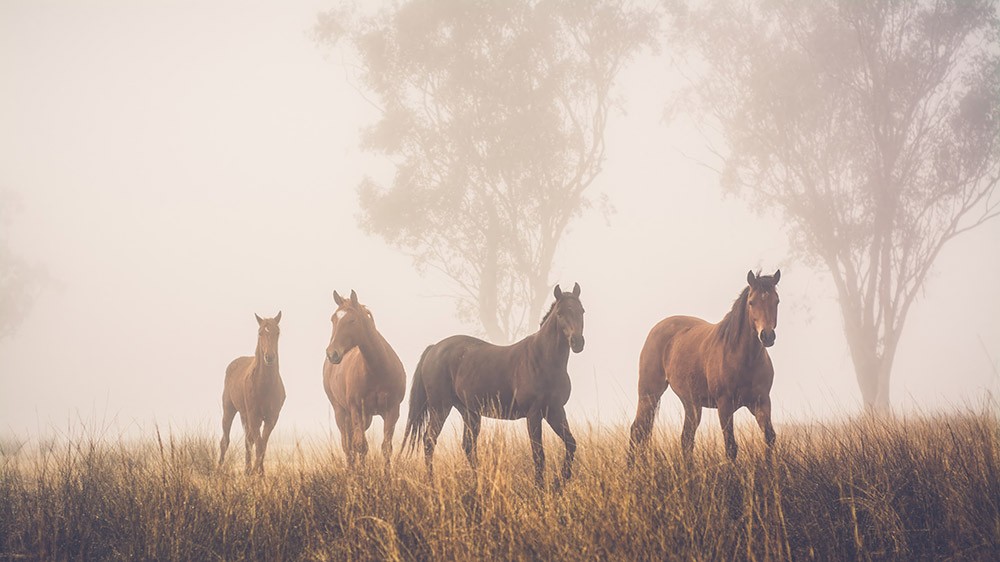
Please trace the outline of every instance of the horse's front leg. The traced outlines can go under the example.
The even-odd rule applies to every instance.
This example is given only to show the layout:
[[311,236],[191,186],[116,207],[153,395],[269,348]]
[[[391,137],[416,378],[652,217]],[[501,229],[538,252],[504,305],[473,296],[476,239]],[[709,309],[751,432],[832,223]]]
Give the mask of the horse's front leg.
[[528,433],[535,469],[535,482],[538,487],[544,487],[544,453],[542,443],[542,415],[541,411],[533,411],[527,415],[527,425]]
[[277,422],[277,414],[271,417],[263,419],[263,430],[256,447],[256,473],[263,475],[264,472],[263,462],[270,436]]
[[548,409],[546,419],[552,429],[563,441],[566,449],[561,476],[562,480],[568,480],[572,474],[572,466],[577,446],[576,441],[570,430],[563,406]]
[[362,463],[365,460],[368,449],[368,444],[365,435],[365,431],[371,419],[371,416],[366,416],[361,405],[355,406],[351,405],[351,427],[352,433],[351,437],[352,443],[352,449],[354,453],[360,456]]
[[395,429],[399,416],[399,404],[394,406],[390,406],[383,416],[383,441],[381,447],[382,453],[384,457],[385,467],[386,474],[388,475],[390,469],[391,457],[393,449],[393,438]]
[[724,434],[726,454],[732,461],[737,457],[738,449],[734,434],[733,417],[736,407],[733,398],[724,396],[717,399],[717,406],[720,423]]
[[255,446],[259,442],[260,436],[260,429],[261,421],[259,417],[253,414],[248,414],[244,419],[241,413],[241,420],[243,423],[245,438],[245,474],[251,474],[253,467],[252,453]]
[[765,441],[768,447],[767,452],[769,456],[776,440],[776,435],[771,420],[771,405],[769,396],[764,396],[752,407],[752,411],[756,419],[759,426],[764,434]]

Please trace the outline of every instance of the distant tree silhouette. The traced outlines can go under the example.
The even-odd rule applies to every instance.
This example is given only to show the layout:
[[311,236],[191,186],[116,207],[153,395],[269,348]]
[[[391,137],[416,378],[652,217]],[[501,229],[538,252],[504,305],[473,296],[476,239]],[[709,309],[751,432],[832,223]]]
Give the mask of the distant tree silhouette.
[[43,277],[41,269],[14,253],[8,245],[8,237],[6,232],[9,227],[9,221],[17,200],[12,192],[0,189],[0,340],[7,338],[15,332],[29,311],[42,284]]
[[889,408],[889,377],[904,322],[934,262],[947,242],[998,215],[996,188],[1000,174],[1000,34],[996,1],[986,0],[775,0],[744,2],[713,1],[692,6],[674,6],[671,22],[677,44],[693,47],[687,68],[694,76],[690,99],[719,131],[726,147],[718,149],[723,185],[745,197],[757,210],[780,210],[792,230],[792,247],[800,256],[828,268],[837,291],[844,327],[864,404],[875,411]]
[[387,187],[368,177],[359,187],[362,225],[368,232],[409,253],[417,267],[437,269],[454,282],[458,313],[466,320],[477,320],[490,341],[506,343],[532,330],[551,291],[550,274],[557,247],[570,222],[596,202],[586,192],[599,173],[605,152],[604,129],[613,104],[612,87],[619,71],[637,51],[652,40],[659,17],[621,1],[517,0],[498,2],[456,2],[441,0],[416,0],[364,17],[341,8],[320,15],[316,30],[322,44],[346,43],[358,55],[360,85],[367,98],[381,110],[381,118],[363,134],[362,147],[388,156],[395,165],[395,176]]

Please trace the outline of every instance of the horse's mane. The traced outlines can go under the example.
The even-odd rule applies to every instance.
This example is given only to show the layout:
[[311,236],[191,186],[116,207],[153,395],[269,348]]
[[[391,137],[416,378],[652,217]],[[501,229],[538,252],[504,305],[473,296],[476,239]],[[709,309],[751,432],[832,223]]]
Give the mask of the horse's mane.
[[750,287],[746,286],[739,296],[734,302],[731,309],[718,324],[717,335],[726,347],[734,346],[738,343],[740,335],[746,324],[746,316],[747,300],[749,295]]
[[544,325],[544,324],[554,310],[557,302],[557,300],[554,300],[551,305],[549,309],[545,314],[542,319],[539,326]]

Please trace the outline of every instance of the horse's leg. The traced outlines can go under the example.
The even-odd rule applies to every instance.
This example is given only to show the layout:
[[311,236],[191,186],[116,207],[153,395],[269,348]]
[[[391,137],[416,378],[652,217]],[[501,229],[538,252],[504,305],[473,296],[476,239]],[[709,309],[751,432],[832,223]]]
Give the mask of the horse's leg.
[[577,446],[576,441],[570,430],[567,418],[563,407],[549,409],[546,415],[546,419],[552,429],[563,441],[566,449],[561,476],[562,480],[567,480],[571,478],[572,472],[572,466]]
[[535,468],[535,482],[538,487],[544,487],[544,453],[542,443],[542,413],[539,411],[533,411],[527,415],[527,429],[532,451],[532,456]]
[[354,453],[358,455],[363,463],[365,459],[368,448],[368,444],[365,435],[365,429],[370,421],[370,416],[366,416],[362,406],[356,406],[352,405],[350,411],[352,433],[351,438],[351,445]]
[[463,408],[460,410],[463,420],[463,433],[462,446],[469,463],[474,472],[477,468],[477,445],[478,437],[481,425],[481,414]]
[[738,449],[734,434],[733,417],[736,408],[731,397],[724,396],[717,399],[717,406],[720,423],[724,434],[726,454],[732,461],[737,457]]
[[351,439],[352,431],[350,413],[344,408],[334,406],[334,411],[335,419],[341,438],[341,444],[347,461],[348,467],[353,467],[355,460],[354,452],[351,446]]
[[447,417],[451,409],[450,405],[445,409],[440,409],[430,408],[426,428],[424,435],[424,444],[425,462],[427,469],[429,478],[433,483],[433,455],[437,440]]
[[272,416],[274,417],[264,418],[263,423],[263,430],[260,438],[257,444],[256,453],[257,460],[256,469],[256,473],[263,475],[264,472],[263,461],[268,444],[270,435],[276,425],[277,419],[277,415]]
[[768,447],[767,453],[770,454],[776,439],[776,435],[771,422],[771,405],[769,396],[766,396],[757,401],[752,410],[759,426],[764,433],[765,441]]
[[223,404],[223,414],[222,425],[223,433],[220,442],[220,450],[219,465],[222,466],[230,441],[230,437],[231,427],[236,415],[237,411],[234,405],[226,399]]
[[393,437],[395,429],[399,416],[399,405],[394,406],[390,406],[387,412],[382,415],[384,428],[383,429],[383,440],[381,448],[384,457],[386,474],[388,475],[390,468],[390,463],[393,447]]
[[702,407],[694,404],[684,403],[685,415],[681,439],[682,448],[682,452],[685,459],[689,460],[693,450],[695,434],[697,429],[700,424],[702,413]]
[[248,476],[252,471],[252,454],[254,447],[258,440],[259,436],[260,421],[256,416],[250,415],[245,416],[241,413],[241,420],[243,424],[245,436],[245,472]]
[[660,385],[652,385],[648,388],[640,390],[639,400],[635,419],[631,427],[627,462],[629,466],[633,465],[636,451],[650,436],[662,394],[668,388],[665,378]]

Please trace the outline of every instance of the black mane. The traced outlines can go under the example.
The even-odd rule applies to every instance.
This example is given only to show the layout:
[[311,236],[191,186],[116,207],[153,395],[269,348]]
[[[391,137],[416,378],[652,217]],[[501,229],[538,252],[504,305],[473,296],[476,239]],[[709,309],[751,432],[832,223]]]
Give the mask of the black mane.
[[542,319],[539,326],[543,325],[548,318],[552,313],[553,312],[558,301],[559,300],[554,300],[551,305],[549,309],[545,314]]
[[739,296],[734,302],[731,309],[718,324],[718,335],[726,347],[734,346],[738,344],[741,333],[747,327],[747,301],[751,287],[747,286],[743,290]]

